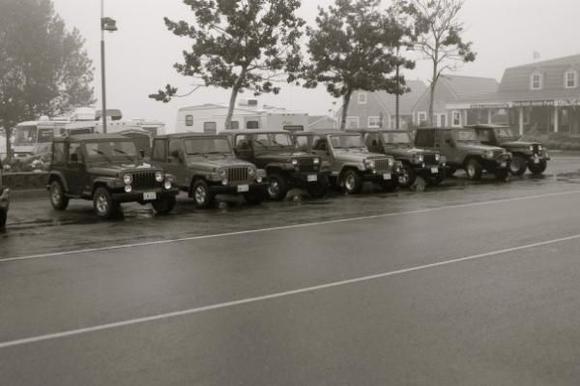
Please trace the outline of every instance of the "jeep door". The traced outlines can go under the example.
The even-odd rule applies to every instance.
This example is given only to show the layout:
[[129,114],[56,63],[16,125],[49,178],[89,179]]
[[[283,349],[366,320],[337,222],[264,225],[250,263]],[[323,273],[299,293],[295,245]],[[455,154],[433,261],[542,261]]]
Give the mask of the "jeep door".
[[177,173],[178,169],[177,165],[170,163],[169,159],[168,146],[168,139],[164,138],[157,138],[153,140],[153,146],[151,155],[151,159],[154,165],[163,169],[164,172],[171,174],[176,178],[176,181],[181,188],[182,182]]
[[312,153],[317,156],[326,161],[330,162],[332,171],[335,169],[334,161],[333,163],[334,158],[332,154],[331,148],[329,144],[327,136],[314,135],[311,140],[312,140]]
[[[254,155],[252,145],[251,136],[244,134],[235,135],[233,139],[233,143],[235,155],[239,158],[246,161],[254,163]],[[259,164],[258,167],[262,167]]]
[[80,196],[85,188],[88,184],[88,174],[86,170],[86,163],[82,143],[71,143],[68,144],[66,165],[63,170],[64,175],[68,186],[68,193],[75,196]]
[[164,170],[174,176],[178,185],[178,186],[187,188],[191,184],[189,172],[187,165],[186,154],[184,148],[183,139],[177,139],[172,138],[165,140],[164,147],[165,155],[167,155]]
[[461,166],[463,163],[464,156],[463,152],[460,147],[459,147],[451,130],[443,130],[441,131],[437,131],[436,136],[435,142],[439,145],[438,149],[447,159],[448,163]]

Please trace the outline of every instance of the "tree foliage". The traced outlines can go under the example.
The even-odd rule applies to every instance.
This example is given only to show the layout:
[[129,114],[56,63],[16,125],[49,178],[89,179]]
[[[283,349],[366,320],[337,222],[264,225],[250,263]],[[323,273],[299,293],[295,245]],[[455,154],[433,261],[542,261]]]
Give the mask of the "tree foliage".
[[[296,0],[183,0],[195,14],[195,23],[191,24],[186,21],[172,21],[165,17],[165,22],[169,30],[178,36],[192,39],[193,43],[190,51],[183,51],[184,61],[175,65],[177,72],[185,76],[201,78],[206,86],[213,86],[231,90],[231,95],[225,128],[229,127],[238,94],[250,89],[256,95],[263,93],[278,93],[280,88],[274,84],[282,71],[293,73],[300,62],[298,42],[304,21],[295,15],[295,11],[300,7],[300,1]],[[177,88],[168,85],[149,97],[167,103],[177,93]]]
[[64,113],[72,107],[86,105],[94,103],[92,86],[93,74],[92,63],[83,48],[84,40],[76,29],[68,32],[63,21],[55,12],[51,0],[1,0],[0,5],[0,125],[6,132],[8,153],[10,153],[9,141],[11,130],[18,122],[34,119],[41,115],[52,115]]
[[429,123],[433,125],[433,107],[437,82],[444,71],[454,71],[460,63],[473,62],[476,58],[476,54],[472,49],[472,43],[463,41],[462,35],[465,28],[458,18],[463,5],[463,0],[397,0],[397,6],[414,19],[414,33],[416,40],[415,49],[432,63],[432,76],[430,86]]
[[310,62],[303,67],[302,77],[305,81],[304,86],[308,88],[316,87],[320,83],[326,84],[327,91],[335,98],[342,98],[342,110],[341,129],[345,128],[348,108],[353,91],[359,90],[396,92],[404,82],[404,78],[397,79],[392,73],[398,65],[413,69],[414,63],[397,55],[395,50],[402,40],[406,32],[393,16],[386,14],[379,9],[380,0],[336,0],[334,5],[324,9],[319,7],[315,27],[307,29]]

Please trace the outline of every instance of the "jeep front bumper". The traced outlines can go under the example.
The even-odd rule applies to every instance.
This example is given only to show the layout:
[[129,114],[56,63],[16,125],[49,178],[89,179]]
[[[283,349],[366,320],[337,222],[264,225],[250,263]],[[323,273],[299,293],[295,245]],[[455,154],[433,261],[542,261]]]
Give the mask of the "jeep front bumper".
[[255,182],[241,182],[234,184],[222,185],[224,184],[212,184],[208,187],[213,194],[217,194],[232,195],[248,193],[264,193],[266,188],[265,182],[258,183],[254,181]]
[[373,182],[377,183],[388,182],[397,182],[399,178],[400,171],[394,168],[390,168],[383,170],[364,170],[361,174],[363,181]]
[[124,191],[113,191],[111,194],[114,201],[122,203],[131,202],[138,202],[142,204],[155,201],[161,199],[175,197],[179,192],[176,186],[170,189],[158,188],[134,190],[128,193]]
[[306,188],[311,185],[321,183],[328,183],[329,172],[314,171],[312,172],[298,172],[290,173],[289,178],[290,184],[296,187],[301,188]]
[[482,164],[483,168],[488,171],[492,171],[506,169],[510,167],[512,157],[508,154],[505,154],[493,159],[483,159]]

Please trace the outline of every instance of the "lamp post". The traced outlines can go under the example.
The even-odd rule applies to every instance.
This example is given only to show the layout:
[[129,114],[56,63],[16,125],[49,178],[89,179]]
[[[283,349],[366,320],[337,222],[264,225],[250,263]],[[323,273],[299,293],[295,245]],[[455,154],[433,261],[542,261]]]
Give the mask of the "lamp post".
[[113,32],[117,30],[116,21],[113,19],[108,17],[104,17],[104,0],[101,0],[101,69],[102,91],[102,110],[101,115],[103,127],[103,133],[107,133],[107,120],[106,97],[106,82],[105,59],[105,41],[104,39],[105,31]]

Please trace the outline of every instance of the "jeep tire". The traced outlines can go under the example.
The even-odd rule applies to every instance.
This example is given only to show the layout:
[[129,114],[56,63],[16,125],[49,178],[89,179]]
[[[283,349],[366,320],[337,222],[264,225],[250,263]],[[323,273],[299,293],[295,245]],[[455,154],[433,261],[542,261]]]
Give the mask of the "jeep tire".
[[163,198],[154,201],[151,203],[153,208],[157,215],[166,215],[170,213],[174,208],[176,204],[176,200],[175,196],[171,196]]
[[510,166],[510,171],[512,175],[517,176],[522,176],[525,172],[527,168],[528,164],[528,159],[525,157],[519,154],[515,154],[512,159]]
[[357,194],[361,192],[363,184],[362,178],[360,174],[357,170],[353,169],[347,169],[342,173],[341,178],[341,185],[345,193],[350,194]]
[[96,188],[96,189],[93,195],[93,204],[94,210],[98,217],[105,219],[110,219],[114,217],[120,213],[120,203],[114,201],[109,191],[106,187],[100,186]]
[[427,178],[427,181],[428,185],[435,186],[437,186],[441,184],[444,180],[446,176],[445,172],[441,171],[435,175],[432,175]]
[[213,193],[210,190],[208,184],[203,179],[198,179],[192,184],[191,195],[197,208],[204,209],[208,208],[213,205],[215,197]]
[[482,168],[481,164],[479,160],[475,158],[471,158],[466,161],[465,166],[465,171],[467,175],[468,179],[476,181],[481,179],[482,175]]
[[51,182],[49,189],[49,196],[52,207],[59,212],[67,209],[69,202],[69,198],[65,196],[64,189],[62,183],[56,179]]
[[507,182],[509,179],[510,174],[510,170],[506,168],[507,169],[497,169],[494,174],[495,174],[496,180],[503,182]]
[[406,187],[411,187],[414,183],[416,179],[417,176],[415,170],[412,166],[408,164],[404,164],[403,167],[403,181],[401,181],[401,177],[399,177],[399,179],[401,186]]
[[6,229],[5,228],[5,227],[7,219],[7,211],[4,209],[0,209],[0,230]]
[[279,201],[283,200],[286,196],[289,189],[289,185],[287,180],[281,173],[276,172],[269,174],[268,179],[267,192],[270,199],[275,201]]
[[539,164],[535,164],[532,162],[529,163],[528,167],[533,176],[539,176],[543,174],[547,167],[547,161],[545,160],[540,160]]

